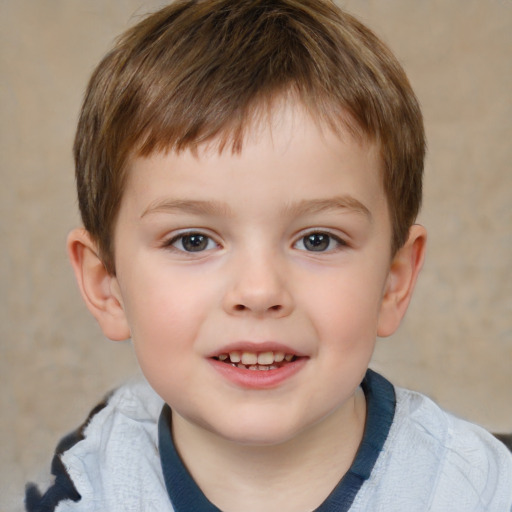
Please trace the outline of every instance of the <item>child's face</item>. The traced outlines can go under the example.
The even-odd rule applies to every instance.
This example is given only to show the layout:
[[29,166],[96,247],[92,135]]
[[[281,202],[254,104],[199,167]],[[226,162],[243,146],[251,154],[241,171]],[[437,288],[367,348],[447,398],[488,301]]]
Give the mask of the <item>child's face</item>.
[[[340,138],[318,126],[299,109],[283,108],[275,113],[272,123],[252,132],[239,155],[203,149],[194,157],[190,152],[161,154],[133,160],[115,231],[116,276],[113,286],[126,316],[140,365],[149,382],[180,418],[239,443],[276,443],[290,439],[333,414],[345,414],[353,405],[354,395],[369,364],[383,313],[383,299],[389,282],[391,227],[381,180],[379,153],[374,147],[357,143],[347,132]],[[229,353],[235,362],[241,357],[243,369],[231,365]],[[279,361],[284,354],[293,356],[293,361]]]

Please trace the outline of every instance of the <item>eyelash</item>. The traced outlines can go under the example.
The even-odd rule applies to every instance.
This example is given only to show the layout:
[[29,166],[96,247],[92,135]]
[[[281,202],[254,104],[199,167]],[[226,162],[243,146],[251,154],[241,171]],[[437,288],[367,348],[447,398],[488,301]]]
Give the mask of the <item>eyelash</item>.
[[[189,254],[202,253],[212,249],[211,245],[212,243],[217,247],[219,246],[212,237],[199,231],[192,231],[181,233],[164,242],[163,245],[166,248],[177,251],[181,253]],[[194,242],[199,249],[200,250],[187,250],[183,244],[187,240],[191,241],[195,238],[199,239]],[[202,240],[206,244],[204,247],[200,244]],[[176,246],[181,240],[181,248]]]
[[[298,250],[303,250],[307,252],[316,253],[329,253],[336,252],[348,246],[347,242],[341,238],[333,234],[328,231],[318,230],[314,230],[316,231],[311,231],[304,234],[294,243],[293,247],[296,248],[301,242],[304,248]],[[314,236],[326,237],[327,243],[327,247],[318,250],[312,249],[308,250],[306,247],[307,240],[311,241]],[[318,240],[318,246],[322,248],[322,240]],[[336,247],[330,247],[334,243]]]
[[[329,253],[336,252],[349,245],[343,239],[327,231],[320,230],[316,230],[305,233],[294,243],[292,247],[302,251],[314,253]],[[216,247],[220,247],[212,237],[199,231],[192,231],[179,234],[164,242],[163,247],[187,254],[203,253],[214,248],[212,244]],[[197,250],[190,247],[187,249],[184,244],[188,240]],[[308,250],[307,246],[308,243],[313,244]],[[181,240],[181,247],[176,246]],[[301,243],[303,248],[298,247]],[[319,237],[315,240],[314,241],[314,237]]]

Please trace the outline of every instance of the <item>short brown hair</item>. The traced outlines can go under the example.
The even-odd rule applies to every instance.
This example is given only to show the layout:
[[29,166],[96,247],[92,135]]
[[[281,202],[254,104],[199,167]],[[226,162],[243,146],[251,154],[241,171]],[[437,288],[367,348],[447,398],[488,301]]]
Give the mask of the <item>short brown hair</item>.
[[126,164],[129,156],[145,156],[160,150],[183,150],[217,138],[221,149],[230,142],[233,151],[241,150],[245,132],[259,107],[269,107],[277,96],[293,93],[313,117],[333,128],[342,124],[379,145],[383,164],[383,182],[393,227],[392,252],[403,245],[420,208],[425,145],[423,123],[419,105],[403,70],[389,49],[367,28],[329,0],[179,0],[144,19],[121,36],[114,48],[99,64],[89,82],[78,126],[74,148],[79,204],[84,225],[98,243],[100,254],[107,269],[114,274],[112,234],[126,179]]

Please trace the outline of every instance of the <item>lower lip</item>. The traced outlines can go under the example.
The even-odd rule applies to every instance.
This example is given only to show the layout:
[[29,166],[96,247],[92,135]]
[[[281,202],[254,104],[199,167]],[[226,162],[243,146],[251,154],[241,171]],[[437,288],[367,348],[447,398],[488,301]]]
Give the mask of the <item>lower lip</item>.
[[307,361],[307,357],[301,357],[276,369],[270,370],[251,370],[238,368],[227,363],[214,359],[209,359],[210,364],[226,379],[237,386],[249,389],[269,389],[277,387],[297,373],[303,368]]

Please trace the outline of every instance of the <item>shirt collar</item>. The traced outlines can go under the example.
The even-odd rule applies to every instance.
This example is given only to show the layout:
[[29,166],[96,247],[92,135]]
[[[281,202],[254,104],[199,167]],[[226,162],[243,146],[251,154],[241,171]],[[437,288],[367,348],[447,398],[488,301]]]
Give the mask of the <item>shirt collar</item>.
[[[394,417],[396,405],[396,398],[393,385],[383,377],[372,370],[368,370],[361,384],[367,402],[367,416],[363,438],[352,465],[333,490],[315,512],[345,512],[349,510],[355,497],[363,484],[369,477],[387,438]],[[175,512],[223,512],[209,501],[197,485],[179,457],[171,435],[172,411],[166,403],[162,409],[158,425],[159,447],[162,470],[167,490]]]

